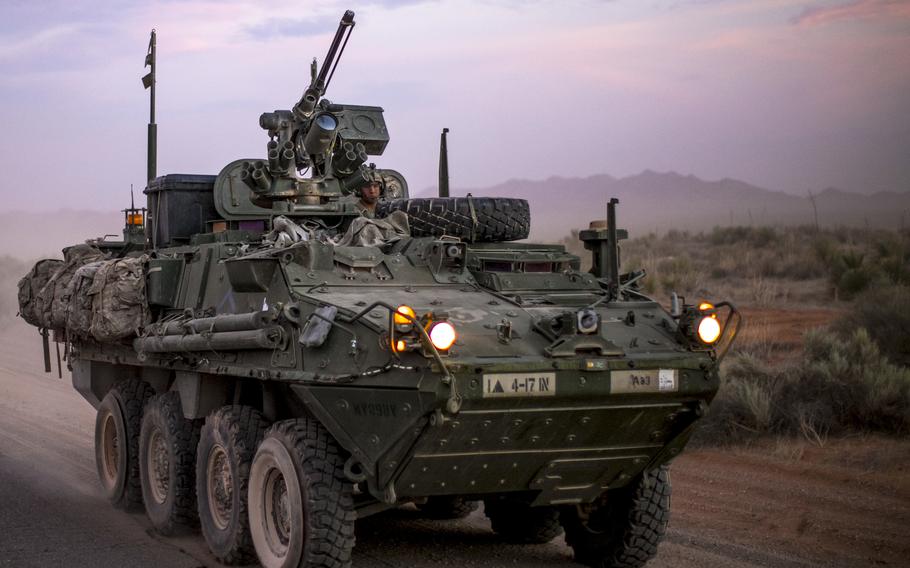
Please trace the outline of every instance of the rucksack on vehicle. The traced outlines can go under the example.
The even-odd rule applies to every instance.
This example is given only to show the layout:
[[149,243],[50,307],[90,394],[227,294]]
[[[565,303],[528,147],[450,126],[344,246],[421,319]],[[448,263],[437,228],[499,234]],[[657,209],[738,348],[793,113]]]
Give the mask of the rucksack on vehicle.
[[46,306],[41,293],[51,278],[64,266],[64,261],[57,259],[44,259],[37,262],[25,277],[18,282],[18,292],[19,314],[26,322],[38,327],[47,327],[48,318],[46,314],[51,306]]

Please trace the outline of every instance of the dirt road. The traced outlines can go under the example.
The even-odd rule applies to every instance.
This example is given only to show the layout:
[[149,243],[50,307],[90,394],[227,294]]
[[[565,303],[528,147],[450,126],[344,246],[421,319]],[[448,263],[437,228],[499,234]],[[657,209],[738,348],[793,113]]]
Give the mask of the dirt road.
[[[907,566],[910,550],[910,441],[849,440],[818,447],[795,444],[773,444],[746,451],[695,450],[686,454],[674,463],[673,521],[657,558],[649,568],[721,566],[728,567]],[[0,332],[0,566],[216,566],[200,535],[164,539],[155,535],[143,515],[112,510],[101,495],[96,479],[93,448],[94,410],[73,391],[65,369],[63,381],[42,372],[37,331],[19,321],[5,321]],[[491,533],[487,521],[479,512],[460,522],[436,522],[419,518],[415,511],[405,508],[358,522],[354,567],[481,566],[549,567],[574,565],[570,549],[561,538],[547,545],[519,547],[501,544]]]

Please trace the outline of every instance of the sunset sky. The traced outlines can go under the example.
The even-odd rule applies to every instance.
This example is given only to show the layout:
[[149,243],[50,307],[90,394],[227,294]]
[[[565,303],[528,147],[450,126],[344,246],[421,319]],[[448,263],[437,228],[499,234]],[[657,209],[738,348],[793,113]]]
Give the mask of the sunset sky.
[[158,97],[159,173],[217,173],[229,160],[264,156],[267,137],[257,124],[260,112],[291,107],[306,86],[311,57],[322,59],[344,8],[355,10],[357,24],[326,97],[336,102],[384,106],[392,142],[376,163],[405,173],[413,192],[435,185],[439,130],[450,127],[450,161],[454,188],[479,188],[514,178],[543,179],[550,176],[631,175],[645,169],[672,170],[709,179],[733,177],[771,189],[800,193],[832,187],[861,192],[910,190],[910,2],[901,0],[803,1],[764,0],[528,1],[509,0],[336,2],[332,1],[219,2],[33,1],[0,0],[0,211],[54,207],[116,209],[126,204],[130,184],[144,187],[148,98],[140,83],[149,30],[157,28],[159,51]]

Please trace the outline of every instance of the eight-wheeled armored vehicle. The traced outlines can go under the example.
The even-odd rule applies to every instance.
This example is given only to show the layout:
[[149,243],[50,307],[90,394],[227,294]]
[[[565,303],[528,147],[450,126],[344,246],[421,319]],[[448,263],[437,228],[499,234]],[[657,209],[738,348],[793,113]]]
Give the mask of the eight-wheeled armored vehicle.
[[[522,199],[477,197],[410,198],[403,174],[366,163],[390,142],[382,107],[332,103],[323,96],[354,23],[353,12],[345,13],[321,68],[313,64],[310,86],[292,109],[263,113],[259,122],[268,135],[265,157],[232,161],[217,175],[164,175],[148,182],[146,208],[129,207],[122,241],[95,240],[65,249],[63,261],[41,261],[20,283],[20,312],[45,338],[45,366],[50,368],[49,338],[62,345],[75,389],[96,408],[96,463],[105,494],[118,507],[144,507],[155,528],[165,535],[198,524],[213,554],[227,565],[257,560],[266,567],[349,566],[356,518],[411,502],[433,517],[466,516],[482,501],[494,531],[512,542],[546,542],[564,531],[578,561],[591,566],[640,566],[652,557],[669,521],[669,462],[682,450],[718,388],[718,360],[735,336],[737,312],[730,304],[688,304],[674,297],[670,311],[638,290],[643,272],[621,273],[614,199],[605,219],[580,232],[593,268],[561,246],[515,242],[527,238],[531,211]],[[364,202],[362,187],[379,185],[379,203]]]

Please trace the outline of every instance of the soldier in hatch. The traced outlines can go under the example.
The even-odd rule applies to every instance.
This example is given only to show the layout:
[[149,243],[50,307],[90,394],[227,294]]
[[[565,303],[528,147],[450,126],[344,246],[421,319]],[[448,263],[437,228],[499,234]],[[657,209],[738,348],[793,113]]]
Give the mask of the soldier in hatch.
[[375,209],[381,193],[381,185],[378,176],[374,176],[362,187],[358,190],[357,194],[359,197],[355,203],[356,207],[362,216],[369,218],[375,218]]

